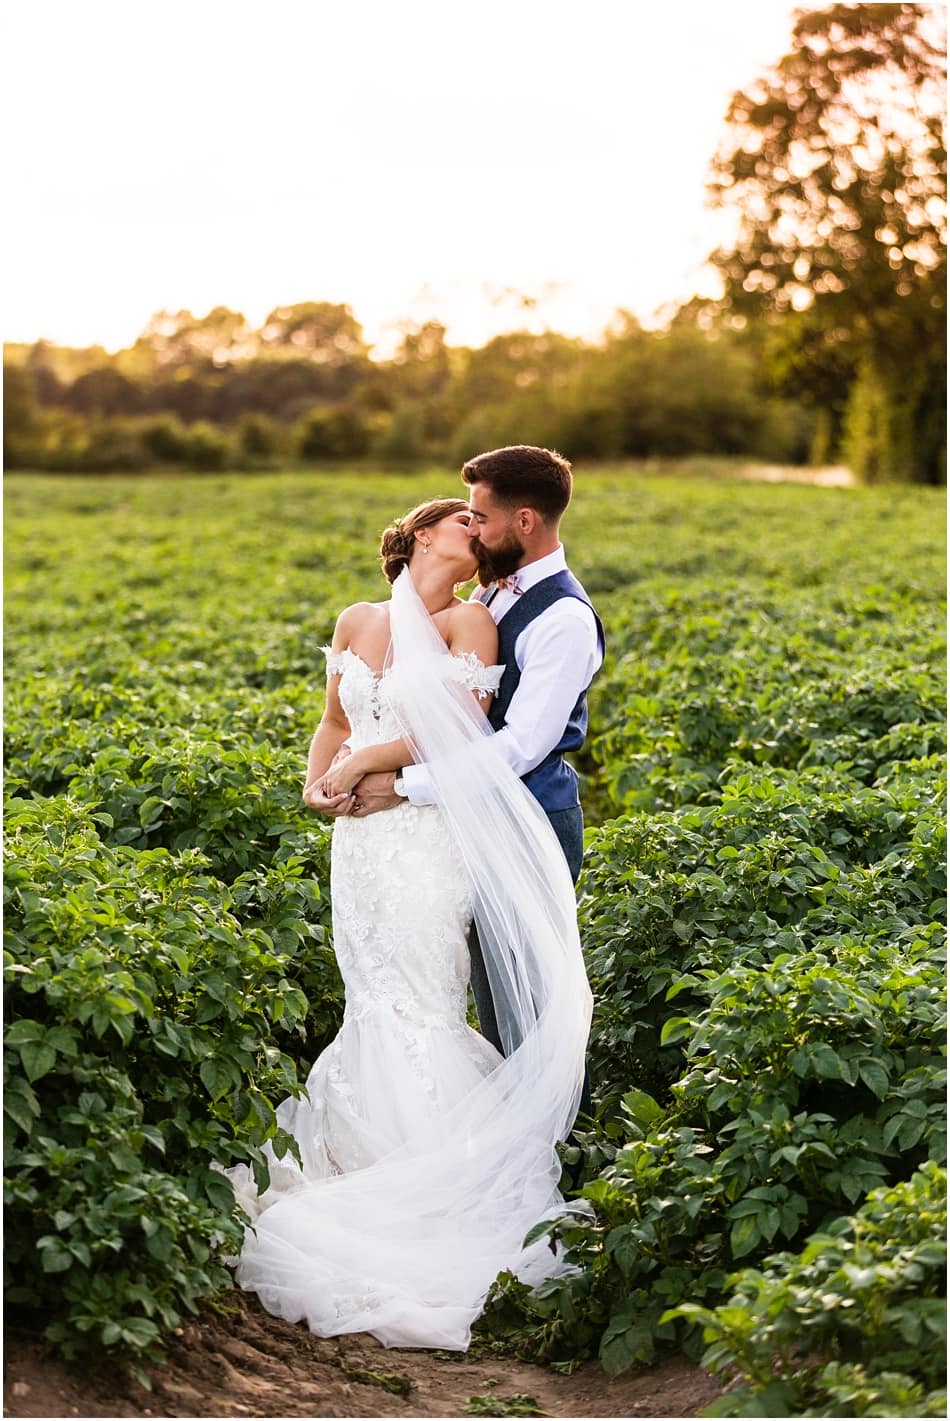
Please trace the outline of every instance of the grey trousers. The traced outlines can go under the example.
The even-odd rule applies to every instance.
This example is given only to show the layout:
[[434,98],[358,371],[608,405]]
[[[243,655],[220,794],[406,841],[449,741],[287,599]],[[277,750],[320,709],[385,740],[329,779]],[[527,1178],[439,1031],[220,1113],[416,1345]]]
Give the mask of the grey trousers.
[[[481,1034],[504,1054],[491,991],[476,928],[473,922],[468,941],[471,963],[471,983]],[[579,805],[566,810],[549,812],[548,817],[564,853],[575,885],[579,877],[583,859],[583,812]],[[585,1060],[585,1072],[578,1114],[592,1115],[589,1073]]]

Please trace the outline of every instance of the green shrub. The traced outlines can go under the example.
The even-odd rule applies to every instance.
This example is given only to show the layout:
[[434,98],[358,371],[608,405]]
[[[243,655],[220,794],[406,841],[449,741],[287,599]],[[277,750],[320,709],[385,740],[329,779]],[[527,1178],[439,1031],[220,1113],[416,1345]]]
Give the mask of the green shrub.
[[[523,1352],[572,1366],[596,1353],[615,1373],[676,1346],[699,1353],[700,1323],[668,1312],[689,1301],[717,1311],[736,1268],[771,1270],[775,1249],[794,1259],[815,1232],[835,1237],[880,1184],[888,1191],[943,1154],[942,923],[945,916],[942,500],[921,490],[823,491],[704,482],[664,467],[657,478],[583,473],[571,513],[570,558],[607,622],[608,662],[592,693],[593,752],[578,756],[590,829],[579,916],[596,999],[590,1058],[599,1116],[571,1150],[593,1212],[556,1228],[576,1270],[534,1294],[506,1279],[483,1322]],[[343,1002],[329,941],[329,827],[298,801],[306,747],[323,702],[323,645],[343,604],[384,595],[375,552],[379,529],[397,512],[450,486],[455,471],[378,478],[337,470],[257,477],[17,477],[8,481],[6,748],[9,807],[7,1112],[9,1130],[7,1259],[17,1299],[62,1347],[119,1356],[157,1345],[170,1319],[224,1283],[213,1246],[233,1247],[237,1229],[212,1162],[253,1155],[273,1123],[270,1113],[336,1030]],[[925,1406],[932,1377],[830,1350],[811,1410]],[[906,1275],[908,1310],[928,1296],[930,1274]],[[900,1237],[899,1195],[881,1196]]]
[[388,420],[377,432],[372,440],[371,451],[374,457],[384,462],[398,463],[402,462],[411,463],[423,458],[427,450],[425,408],[418,402],[399,405]]
[[218,470],[228,467],[233,461],[234,451],[230,440],[226,433],[207,421],[198,421],[188,427],[186,434],[185,449],[185,461],[198,470]]
[[746,1269],[731,1278],[732,1295],[715,1309],[685,1303],[671,1311],[666,1320],[685,1318],[702,1325],[707,1348],[702,1362],[713,1369],[738,1368],[743,1380],[706,1413],[723,1416],[767,1415],[942,1416],[946,1414],[946,1171],[928,1163],[897,1187],[875,1190],[853,1217],[839,1219],[825,1232],[811,1236],[799,1254],[774,1254],[759,1269]]
[[237,437],[238,446],[242,454],[253,459],[266,459],[280,452],[284,442],[282,429],[276,422],[265,415],[257,413],[248,413],[243,416],[238,424]]
[[361,457],[368,448],[368,436],[362,417],[358,411],[347,406],[341,405],[313,408],[299,426],[296,438],[296,449],[301,458],[317,460]]
[[[307,998],[295,980],[304,943],[321,944],[323,928],[303,918],[299,860],[250,874],[232,893],[208,873],[209,861],[199,850],[142,849],[104,843],[99,834],[112,828],[109,814],[63,799],[12,802],[8,810],[6,983],[10,1018],[4,1054],[7,1238],[5,1261],[11,1300],[39,1315],[52,1315],[46,1334],[73,1354],[86,1347],[151,1350],[161,1331],[229,1280],[213,1245],[240,1246],[232,1193],[212,1166],[248,1158],[262,1182],[267,1176],[260,1145],[270,1139],[281,1154],[290,1142],[276,1126],[274,1104],[299,1088],[295,1059],[280,1047],[292,1036],[297,1054],[315,1055],[331,1027],[324,1014],[317,1039],[307,1031]],[[322,1012],[329,1006],[324,972]]]
[[150,460],[136,429],[132,424],[114,420],[99,420],[89,424],[86,444],[82,457],[82,467],[88,470],[102,472],[127,471],[143,468]]
[[140,432],[141,441],[144,449],[152,458],[161,462],[176,463],[185,463],[188,458],[188,434],[186,428],[174,415],[161,415],[143,423]]
[[718,803],[617,819],[589,835],[580,919],[596,1001],[589,1059],[600,1119],[566,1154],[589,1178],[583,1193],[595,1215],[540,1228],[559,1241],[575,1271],[531,1291],[509,1275],[496,1288],[483,1327],[510,1338],[524,1355],[562,1360],[596,1351],[609,1372],[652,1361],[662,1345],[698,1346],[691,1313],[671,1311],[686,1301],[711,1308],[720,1303],[729,1269],[844,1217],[879,1185],[900,1181],[921,1162],[946,1159],[944,1001],[945,839],[938,763],[920,762],[918,775],[872,787],[826,768],[798,771],[748,767],[724,782]]

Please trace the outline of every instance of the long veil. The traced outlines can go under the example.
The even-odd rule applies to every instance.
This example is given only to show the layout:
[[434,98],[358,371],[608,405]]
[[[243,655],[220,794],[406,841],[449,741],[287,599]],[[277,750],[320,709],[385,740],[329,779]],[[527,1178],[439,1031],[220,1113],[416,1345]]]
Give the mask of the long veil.
[[449,651],[419,598],[407,567],[392,586],[390,664],[384,687],[415,759],[428,767],[448,832],[455,840],[472,888],[475,918],[507,1057],[451,1109],[368,1169],[304,1181],[261,1213],[247,1237],[236,1274],[240,1286],[257,1291],[268,1310],[295,1321],[303,1318],[321,1335],[367,1329],[387,1345],[464,1349],[492,1281],[506,1267],[533,1283],[562,1266],[544,1242],[524,1250],[524,1235],[539,1221],[569,1209],[556,1189],[560,1171],[555,1144],[569,1132],[579,1102],[592,1003],[578,939],[574,890],[562,851],[542,809],[498,753],[486,718],[471,693],[449,675]]

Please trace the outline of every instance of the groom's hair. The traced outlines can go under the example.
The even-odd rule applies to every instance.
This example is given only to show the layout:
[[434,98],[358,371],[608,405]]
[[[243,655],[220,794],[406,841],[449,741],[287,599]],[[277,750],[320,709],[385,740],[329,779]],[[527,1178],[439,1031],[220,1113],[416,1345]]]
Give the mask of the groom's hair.
[[469,485],[480,483],[489,487],[494,498],[512,507],[531,507],[547,522],[556,523],[570,502],[572,490],[572,473],[570,463],[556,451],[532,446],[515,445],[483,453],[465,463],[461,472],[462,479]]

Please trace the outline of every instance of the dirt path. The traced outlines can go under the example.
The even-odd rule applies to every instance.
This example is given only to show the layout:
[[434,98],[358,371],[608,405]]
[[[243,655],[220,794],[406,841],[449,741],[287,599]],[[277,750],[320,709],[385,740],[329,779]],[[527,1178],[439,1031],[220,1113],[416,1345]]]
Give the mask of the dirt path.
[[850,488],[857,487],[857,481],[853,473],[845,466],[793,467],[778,465],[751,464],[742,466],[734,477],[748,481],[759,481],[785,483],[789,482],[818,487],[831,487]]
[[434,1353],[405,1349],[386,1349],[364,1334],[329,1340],[315,1338],[303,1327],[286,1324],[265,1314],[255,1298],[236,1294],[231,1315],[205,1314],[173,1339],[166,1363],[149,1369],[153,1384],[151,1393],[114,1373],[68,1370],[35,1342],[12,1336],[5,1347],[5,1415],[15,1417],[449,1417],[499,1414],[489,1402],[477,1411],[465,1413],[472,1397],[533,1398],[538,1409],[500,1414],[540,1414],[555,1417],[693,1417],[721,1391],[716,1381],[681,1357],[611,1382],[596,1363],[587,1363],[572,1376],[561,1376],[548,1368],[491,1355]]

